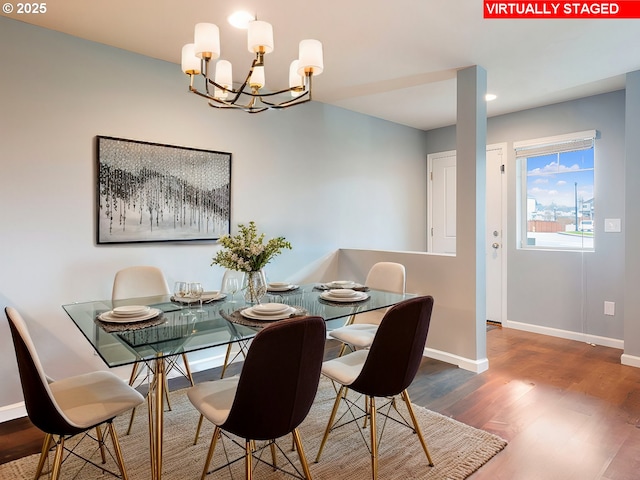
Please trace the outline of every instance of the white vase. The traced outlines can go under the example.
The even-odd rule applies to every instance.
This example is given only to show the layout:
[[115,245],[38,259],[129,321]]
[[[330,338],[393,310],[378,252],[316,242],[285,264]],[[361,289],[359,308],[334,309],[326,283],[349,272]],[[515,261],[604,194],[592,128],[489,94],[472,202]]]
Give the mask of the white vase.
[[262,269],[258,271],[246,272],[244,278],[244,283],[243,288],[245,300],[247,303],[254,304],[260,303],[261,300],[265,295],[267,291],[267,285],[264,271]]

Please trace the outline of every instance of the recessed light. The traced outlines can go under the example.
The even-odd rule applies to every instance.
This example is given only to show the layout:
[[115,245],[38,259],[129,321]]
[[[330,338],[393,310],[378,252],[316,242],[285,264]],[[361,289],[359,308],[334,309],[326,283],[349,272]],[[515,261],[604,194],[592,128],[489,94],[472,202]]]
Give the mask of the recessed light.
[[485,96],[485,101],[487,101],[487,102],[495,100],[497,97],[497,95],[489,93],[488,92]]
[[233,26],[237,28],[244,29],[248,29],[248,22],[255,20],[254,15],[248,12],[244,11],[238,11],[231,14],[228,18],[228,22]]

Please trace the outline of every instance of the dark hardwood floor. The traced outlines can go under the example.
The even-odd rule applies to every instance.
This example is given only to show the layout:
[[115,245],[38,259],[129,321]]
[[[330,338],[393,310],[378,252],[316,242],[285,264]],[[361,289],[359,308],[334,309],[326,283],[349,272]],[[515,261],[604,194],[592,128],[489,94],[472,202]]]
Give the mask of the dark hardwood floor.
[[[478,375],[432,359],[424,359],[419,372],[409,391],[413,402],[468,424],[500,435],[510,443],[507,447],[472,476],[471,480],[586,480],[591,479],[614,480],[635,480],[640,478],[640,369],[620,365],[620,350],[498,327],[489,327],[486,335],[490,370]],[[24,418],[0,424],[0,464],[39,451],[43,436]],[[218,378],[220,369],[196,373],[196,381]],[[184,379],[171,379],[171,389],[187,386]],[[337,348],[328,342],[327,357],[335,356]],[[232,373],[236,373],[240,365],[234,365]]]

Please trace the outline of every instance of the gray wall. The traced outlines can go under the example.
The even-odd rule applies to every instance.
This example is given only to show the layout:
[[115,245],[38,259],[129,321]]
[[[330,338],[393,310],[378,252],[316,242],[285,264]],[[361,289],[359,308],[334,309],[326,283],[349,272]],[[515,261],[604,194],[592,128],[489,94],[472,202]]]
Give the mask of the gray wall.
[[640,190],[639,186],[640,168],[640,70],[628,74],[626,80],[626,135],[625,140],[626,148],[624,182],[626,194],[625,199],[626,215],[625,242],[627,247],[625,285],[625,309],[624,313],[625,351],[622,362],[640,367],[640,296],[637,289],[640,284],[640,252],[638,248],[640,236]]
[[[488,119],[487,144],[506,142],[509,154],[507,161],[508,187],[508,308],[507,323],[520,328],[542,327],[552,334],[554,329],[581,334],[608,339],[623,340],[625,251],[623,233],[604,233],[604,218],[622,218],[623,232],[625,228],[625,95],[624,90],[501,116]],[[597,129],[595,187],[595,252],[562,252],[519,250],[516,245],[516,174],[513,142],[579,131]],[[427,132],[429,151],[435,152],[455,149],[455,127],[449,127]],[[616,302],[616,315],[612,317],[603,315],[604,300]]]
[[[56,378],[105,366],[63,312],[61,303],[110,297],[113,276],[118,269],[133,264],[155,264],[164,270],[170,283],[180,279],[203,281],[208,290],[218,288],[223,269],[209,265],[217,247],[212,244],[166,244],[98,246],[94,243],[95,156],[94,137],[101,135],[232,152],[232,224],[254,220],[268,236],[284,235],[294,246],[267,267],[270,277],[284,280],[301,275],[301,271],[344,247],[421,251],[426,248],[426,145],[424,132],[318,103],[252,116],[239,112],[217,112],[187,91],[188,79],[177,66],[0,17],[0,117],[2,137],[0,144],[0,306],[13,305],[26,317],[48,372]],[[0,320],[0,408],[21,401],[13,350],[5,320]]]

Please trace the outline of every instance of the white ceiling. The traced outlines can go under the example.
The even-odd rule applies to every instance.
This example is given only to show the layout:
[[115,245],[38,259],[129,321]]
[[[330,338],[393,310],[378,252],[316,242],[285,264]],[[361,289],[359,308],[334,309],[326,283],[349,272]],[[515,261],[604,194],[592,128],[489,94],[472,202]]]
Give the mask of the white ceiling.
[[[274,26],[275,50],[266,57],[267,84],[274,89],[288,87],[288,65],[297,55],[297,43],[304,38],[315,38],[323,42],[325,71],[314,80],[314,99],[395,122],[426,130],[455,123],[455,76],[458,69],[478,64],[487,71],[488,91],[498,95],[498,99],[488,104],[488,116],[496,115],[624,88],[624,73],[640,69],[640,20],[483,20],[481,0],[176,0],[48,0],[46,14],[11,14],[5,16],[173,63],[179,69],[181,46],[192,41],[194,23],[207,22],[218,24],[221,32],[222,57],[233,62],[235,81],[247,72],[253,57],[246,49],[246,33],[229,26],[226,16],[239,9],[249,10]],[[185,96],[188,81],[185,76]]]

